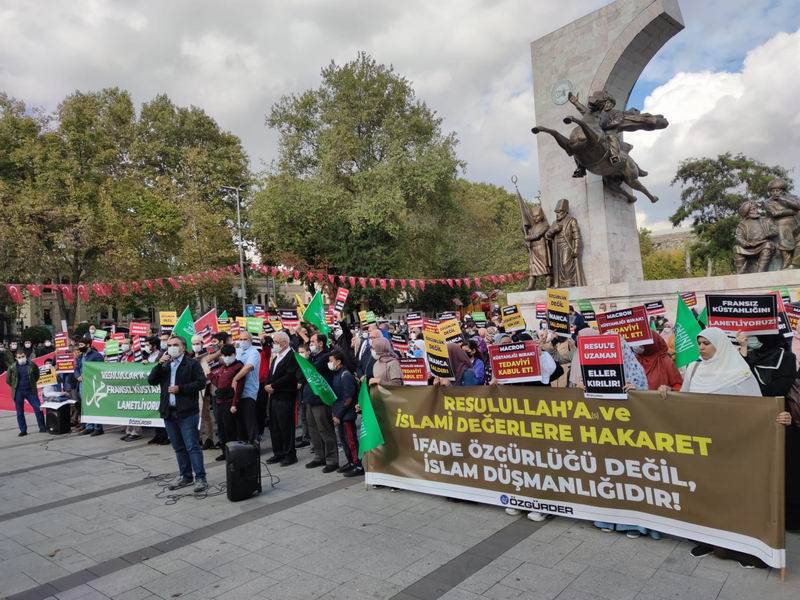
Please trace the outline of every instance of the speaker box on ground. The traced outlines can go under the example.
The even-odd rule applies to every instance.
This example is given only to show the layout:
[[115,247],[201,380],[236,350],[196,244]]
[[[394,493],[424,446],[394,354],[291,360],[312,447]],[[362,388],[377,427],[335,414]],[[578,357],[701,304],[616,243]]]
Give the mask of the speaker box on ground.
[[238,442],[228,442],[225,447],[226,461],[226,478],[227,496],[230,501],[242,501],[262,491],[261,480],[261,468],[259,448],[254,444]]

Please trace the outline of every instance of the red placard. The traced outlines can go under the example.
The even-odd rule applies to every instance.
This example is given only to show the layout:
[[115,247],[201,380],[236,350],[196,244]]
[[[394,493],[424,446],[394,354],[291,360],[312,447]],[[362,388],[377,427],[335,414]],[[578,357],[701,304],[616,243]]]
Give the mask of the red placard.
[[738,294],[706,294],[707,327],[717,327],[731,334],[735,334],[740,331],[748,335],[774,334],[779,332],[779,314],[780,293],[775,293],[746,295]]
[[426,385],[429,377],[426,363],[424,358],[402,358],[399,360],[401,368],[403,383],[405,385]]
[[696,292],[686,292],[680,293],[680,296],[686,305],[687,307],[691,308],[697,305],[697,299]]
[[501,384],[541,381],[541,371],[539,359],[539,348],[535,342],[529,340],[497,345],[489,345],[488,348],[492,373],[497,382]]
[[54,337],[54,347],[56,351],[68,349],[68,337],[66,333],[57,333]]
[[279,315],[283,328],[286,329],[294,328],[299,326],[300,322],[297,311],[296,309],[283,309],[279,311]]
[[794,332],[797,330],[798,322],[800,322],[800,304],[796,303],[785,304],[785,310],[789,323],[791,331]]
[[67,354],[58,354],[55,358],[55,366],[57,374],[69,373],[73,373],[75,369],[75,358]]
[[130,335],[133,336],[146,337],[150,336],[151,327],[149,322],[131,322],[129,326]]
[[422,328],[424,321],[421,313],[411,312],[406,315],[406,322],[409,329],[418,328]]
[[116,332],[111,335],[111,340],[121,341],[126,339],[126,334],[122,333],[116,333]]
[[654,316],[661,315],[666,313],[666,309],[664,304],[662,300],[650,302],[644,305],[647,313],[650,316]]
[[398,334],[391,334],[391,344],[394,351],[400,356],[405,356],[408,351],[409,344],[405,336]]
[[547,307],[546,303],[538,303],[535,305],[535,309],[536,319],[543,320],[547,318]]
[[349,294],[349,288],[339,287],[337,291],[334,304],[333,303],[332,311],[333,315],[337,318],[342,314],[345,304]]
[[627,395],[624,391],[625,380],[623,366],[623,355],[621,337],[617,334],[607,334],[594,336],[581,336],[577,338],[577,353],[579,358],[584,388],[584,396],[592,398],[615,399],[626,399]]
[[629,308],[596,314],[599,333],[615,332],[619,334],[632,346],[647,345],[653,342],[647,311],[643,305]]
[[778,315],[778,324],[779,334],[783,335],[786,338],[792,338],[796,327],[796,323],[793,328],[786,311],[786,305],[780,292],[778,291],[770,292],[775,295],[777,299]]

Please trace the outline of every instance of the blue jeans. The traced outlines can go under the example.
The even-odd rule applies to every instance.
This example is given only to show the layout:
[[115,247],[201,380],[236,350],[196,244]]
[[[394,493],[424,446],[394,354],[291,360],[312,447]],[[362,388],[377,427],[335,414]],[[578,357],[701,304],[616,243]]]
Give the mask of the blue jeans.
[[40,408],[40,401],[35,391],[30,389],[17,389],[14,398],[17,420],[20,432],[27,432],[27,424],[24,412],[24,402],[26,399],[34,411],[40,432],[46,431],[45,420]]
[[203,455],[199,440],[199,433],[198,429],[200,413],[181,418],[177,417],[163,419],[168,437],[175,452],[181,476],[188,479],[192,479],[192,471],[196,479],[205,479],[206,475],[204,467]]

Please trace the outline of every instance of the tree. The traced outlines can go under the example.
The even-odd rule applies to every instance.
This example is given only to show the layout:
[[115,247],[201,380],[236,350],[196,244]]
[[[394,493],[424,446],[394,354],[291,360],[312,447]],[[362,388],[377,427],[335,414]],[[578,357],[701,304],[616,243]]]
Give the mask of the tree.
[[728,272],[732,272],[732,253],[734,245],[734,233],[739,220],[738,209],[746,200],[756,200],[767,196],[767,183],[778,176],[792,185],[787,170],[777,165],[769,166],[741,154],[724,153],[715,158],[691,158],[682,162],[671,184],[681,183],[681,205],[670,218],[673,225],[677,226],[689,219],[699,242],[692,247],[692,255],[705,263],[710,259],[712,263],[725,265]]

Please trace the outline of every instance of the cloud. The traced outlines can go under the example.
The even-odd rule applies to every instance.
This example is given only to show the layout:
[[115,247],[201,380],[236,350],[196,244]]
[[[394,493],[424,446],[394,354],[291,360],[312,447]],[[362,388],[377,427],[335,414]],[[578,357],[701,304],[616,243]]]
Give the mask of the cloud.
[[792,33],[777,33],[770,39],[747,53],[741,70],[736,72],[715,71],[681,72],[656,89],[644,100],[644,111],[663,114],[670,120],[669,128],[656,132],[639,132],[627,135],[625,139],[634,145],[634,156],[639,164],[651,174],[643,181],[666,201],[646,209],[650,219],[660,220],[673,211],[678,201],[678,190],[668,186],[681,161],[693,157],[715,157],[723,152],[741,153],[768,164],[776,164],[791,170],[796,183],[800,184],[800,114],[797,110],[797,102],[800,95],[800,34],[800,30]]

